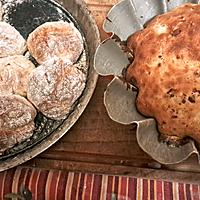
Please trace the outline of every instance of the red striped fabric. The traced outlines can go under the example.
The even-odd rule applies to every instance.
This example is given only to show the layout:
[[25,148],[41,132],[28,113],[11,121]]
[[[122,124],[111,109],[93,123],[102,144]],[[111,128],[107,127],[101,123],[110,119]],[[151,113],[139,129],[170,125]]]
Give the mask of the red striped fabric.
[[162,200],[163,198],[163,182],[161,181],[156,181],[156,190],[157,200]]
[[198,185],[191,185],[192,191],[191,191],[193,199],[194,200],[200,200],[200,196],[199,193],[200,193]]
[[94,174],[76,173],[62,171],[34,169],[30,169],[20,167],[0,173],[0,200],[4,200],[3,196],[8,193],[14,192],[14,193],[18,192],[22,183],[26,185],[31,191],[33,196],[33,200],[155,200],[171,200],[169,199],[178,200],[200,200],[200,185],[173,182],[169,182],[136,178],[132,177],[118,176],[98,175]]
[[128,179],[125,177],[120,177],[119,183],[120,185],[119,189],[118,198],[122,197],[126,197],[127,195],[127,187],[128,189],[127,183]]
[[136,199],[136,196],[137,192],[136,194],[137,188],[137,179],[135,178],[129,178],[128,183],[128,198],[132,200],[132,199]]
[[37,192],[38,190],[37,198],[38,200],[42,200],[45,199],[45,187],[46,185],[49,172],[50,171],[45,170],[41,170],[40,173],[40,175],[38,181],[39,184],[37,186]]
[[66,173],[62,171],[60,174],[60,177],[57,188],[57,194],[56,199],[65,199],[65,193],[68,176],[68,173]]
[[110,200],[112,197],[113,183],[113,181],[114,177],[112,176],[108,176],[107,190],[106,200]]
[[93,177],[91,174],[89,174],[85,175],[85,177],[86,181],[85,179],[85,185],[83,194],[82,198],[83,196],[83,199],[88,200],[90,200],[91,194],[91,189]]
[[185,184],[181,183],[179,185],[179,196],[181,200],[186,200],[185,197],[185,190],[184,185]]
[[71,195],[70,199],[78,199],[76,198],[77,196],[76,195],[78,190],[79,184],[79,174],[77,173],[74,174],[73,183],[71,189]]
[[150,199],[155,199],[154,194],[154,181],[152,180],[150,180]]

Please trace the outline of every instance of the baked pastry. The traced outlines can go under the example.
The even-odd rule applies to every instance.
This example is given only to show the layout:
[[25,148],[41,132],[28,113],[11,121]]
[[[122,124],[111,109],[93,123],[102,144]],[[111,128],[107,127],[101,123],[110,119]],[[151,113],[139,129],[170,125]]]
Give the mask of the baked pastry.
[[9,24],[5,22],[0,22],[0,57],[3,57],[15,55],[21,55],[25,52],[26,48],[26,42],[25,40],[15,28]]
[[1,58],[0,59],[0,95],[17,94],[22,96],[26,96],[27,91],[27,87],[28,77],[31,72],[35,67],[33,63],[21,55],[15,55],[17,56],[12,56]]
[[50,59],[53,57],[58,57],[66,62],[68,61],[74,63],[76,62],[80,55],[83,50],[83,42],[82,37],[80,33],[76,27],[71,23],[60,21],[56,21],[58,22],[47,22],[43,24],[34,30],[29,36],[27,40],[27,43],[28,49],[32,55],[36,60],[39,64],[41,64]]
[[72,109],[75,102],[80,96],[85,88],[86,76],[83,72],[77,69],[75,65],[69,65],[60,60],[51,59],[42,65],[36,68],[30,75],[28,85],[28,89],[27,96],[30,101],[34,104],[36,108],[40,111],[46,116],[52,119],[58,120],[63,119],[67,116]]
[[34,127],[35,129],[34,121],[37,112],[36,111],[32,104],[30,103],[24,98],[20,96],[16,95],[10,95],[4,96],[0,95],[0,153],[4,152],[7,149],[12,147],[16,144],[21,142],[31,137],[33,133]]
[[156,17],[149,23],[145,29],[138,32],[129,37],[127,44],[134,57],[133,63],[127,68],[125,76],[127,81],[133,83],[138,87],[139,91],[136,104],[139,111],[146,116],[153,117],[157,120],[158,128],[162,134],[169,136],[176,136],[179,138],[183,138],[186,136],[190,136],[200,143],[200,110],[199,112],[200,103],[200,39],[199,35],[200,31],[200,5],[192,4],[185,4],[167,13]]

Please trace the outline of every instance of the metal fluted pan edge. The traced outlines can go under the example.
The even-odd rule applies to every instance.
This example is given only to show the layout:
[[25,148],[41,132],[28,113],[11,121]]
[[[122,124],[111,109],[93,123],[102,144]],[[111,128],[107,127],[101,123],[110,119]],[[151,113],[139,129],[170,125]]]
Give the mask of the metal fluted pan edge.
[[150,118],[146,118],[137,111],[135,104],[137,93],[136,88],[128,86],[123,82],[122,77],[123,69],[127,67],[130,63],[127,54],[124,53],[122,44],[130,35],[139,30],[143,29],[145,24],[155,16],[166,12],[184,3],[199,3],[199,0],[143,0],[145,1],[137,0],[123,0],[111,8],[104,22],[103,28],[107,32],[112,33],[112,36],[108,39],[102,42],[97,49],[95,56],[95,68],[98,73],[103,76],[114,75],[114,78],[108,86],[104,94],[104,103],[108,114],[112,120],[125,125],[134,123],[137,124],[137,128],[136,135],[139,146],[154,159],[163,164],[172,164],[179,163],[185,160],[193,154],[196,154],[199,162],[199,153],[193,140],[190,139],[186,142],[179,146],[173,145],[168,145],[167,143],[160,141],[159,136],[160,135],[157,129],[155,120]]

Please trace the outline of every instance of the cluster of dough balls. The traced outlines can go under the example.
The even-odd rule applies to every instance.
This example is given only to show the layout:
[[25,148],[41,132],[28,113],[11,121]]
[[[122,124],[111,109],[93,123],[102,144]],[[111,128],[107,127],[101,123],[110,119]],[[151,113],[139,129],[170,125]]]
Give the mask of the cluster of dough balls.
[[35,67],[33,63],[23,56],[23,55],[26,50],[26,41],[14,27],[9,24],[5,22],[0,22],[0,153],[4,152],[6,149],[10,148],[16,144],[21,142],[32,136],[35,127],[34,122],[37,112],[33,105],[25,98],[27,94],[28,82],[28,78],[30,74]]
[[28,98],[35,106],[39,110],[46,116],[52,119],[64,119],[73,107],[74,103],[80,96],[85,88],[86,76],[81,70],[77,68],[76,62],[81,54],[84,48],[82,36],[75,26],[71,23],[60,21],[56,22],[47,22],[35,29],[28,37],[27,42],[28,50],[40,65],[31,73],[28,85]]
[[[79,31],[71,23],[58,21],[59,22],[48,22],[38,27],[31,33],[26,41],[14,27],[5,22],[0,22],[0,153],[2,153],[7,149],[12,147],[17,143],[19,143],[31,137],[35,128],[34,120],[38,111],[42,113],[47,117],[56,120],[64,119],[69,114],[78,98],[80,97],[85,87],[86,76],[81,70],[76,67],[76,63],[84,48],[82,37]],[[34,59],[38,62],[39,66],[37,67],[27,58],[24,55],[27,49]]]

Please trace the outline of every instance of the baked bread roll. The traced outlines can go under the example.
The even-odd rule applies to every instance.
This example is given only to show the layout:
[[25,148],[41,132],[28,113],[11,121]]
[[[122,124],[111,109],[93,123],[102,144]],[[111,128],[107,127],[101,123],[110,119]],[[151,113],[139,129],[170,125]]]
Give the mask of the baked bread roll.
[[21,95],[22,96],[26,96],[27,92],[27,87],[28,77],[31,72],[35,67],[32,62],[25,58],[24,56],[20,55],[15,55],[17,56],[12,56],[8,57],[0,58],[0,95],[15,94]]
[[128,39],[128,46],[134,56],[134,61],[128,68],[126,72],[126,81],[133,83],[138,87],[139,91],[136,104],[139,111],[147,117],[153,117],[157,120],[158,128],[162,134],[169,136],[176,136],[179,138],[183,138],[186,136],[190,136],[200,143],[200,57],[200,5],[192,4],[185,4],[165,14],[156,17],[149,23],[145,29],[134,34]]
[[15,55],[21,55],[25,52],[26,48],[26,42],[25,40],[15,28],[9,24],[5,22],[0,22],[0,57],[3,57]]
[[35,108],[24,98],[20,96],[16,95],[12,95],[2,96],[0,94],[0,153],[4,152],[7,149],[12,147],[16,144],[21,142],[31,137],[33,133],[34,127],[35,129],[34,120],[35,118],[37,113]]
[[36,108],[40,111],[46,116],[52,119],[58,120],[63,119],[67,116],[72,109],[75,102],[80,96],[85,88],[86,76],[83,72],[76,68],[75,65],[69,65],[60,60],[52,59],[36,68],[30,75],[28,85],[28,89],[27,96],[30,101],[34,104]]
[[36,60],[39,64],[41,64],[50,59],[53,57],[58,57],[66,62],[68,61],[73,63],[76,62],[80,55],[83,50],[83,42],[82,37],[80,33],[76,27],[71,23],[60,21],[56,21],[58,22],[47,22],[43,24],[34,30],[29,36],[27,40],[27,43],[28,49],[32,55]]

